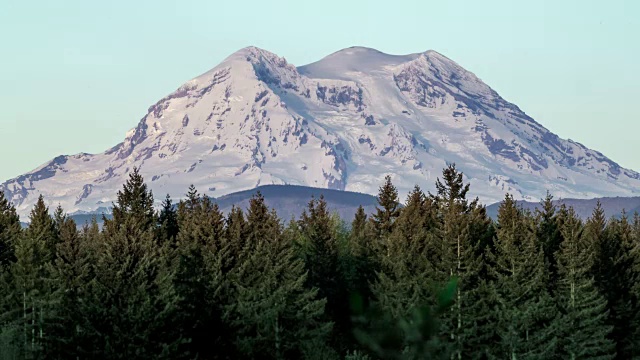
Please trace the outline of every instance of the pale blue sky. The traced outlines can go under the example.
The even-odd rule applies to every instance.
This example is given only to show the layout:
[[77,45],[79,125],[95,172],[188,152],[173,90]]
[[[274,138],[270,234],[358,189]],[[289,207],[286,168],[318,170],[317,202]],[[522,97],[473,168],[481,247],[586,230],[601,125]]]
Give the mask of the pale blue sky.
[[211,68],[238,49],[252,44],[276,53],[296,65],[304,65],[340,49],[356,45],[372,47],[387,53],[404,54],[434,49],[455,60],[552,131],[601,151],[622,165],[640,170],[639,150],[640,118],[637,106],[640,95],[640,2],[631,0],[587,1],[443,0],[331,1],[306,1],[122,0],[98,1],[76,0],[1,0],[0,9],[0,182],[28,171],[59,154],[99,153],[123,140],[125,132],[136,125],[149,106],[191,78]]

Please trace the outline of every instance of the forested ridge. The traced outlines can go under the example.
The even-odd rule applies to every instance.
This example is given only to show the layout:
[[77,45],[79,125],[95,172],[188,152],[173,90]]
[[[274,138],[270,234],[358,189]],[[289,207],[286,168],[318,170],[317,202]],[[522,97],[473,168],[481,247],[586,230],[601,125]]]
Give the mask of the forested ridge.
[[136,169],[131,173],[113,205],[113,216],[100,228],[95,220],[79,227],[60,207],[51,212],[42,196],[31,211],[28,228],[22,229],[17,212],[0,191],[0,359],[629,359],[640,358],[640,215],[607,218],[599,204],[588,221],[582,221],[571,208],[555,206],[549,194],[534,213],[522,209],[509,194],[505,197],[493,222],[477,199],[467,199],[470,185],[464,183],[462,174],[452,165],[444,169],[433,195],[415,187],[402,205],[389,176],[379,190],[377,211],[368,215],[361,206],[350,224],[329,212],[323,197],[311,198],[305,211],[295,218],[281,220],[258,193],[245,210],[235,207],[225,215],[212,200],[192,188],[176,206],[168,196],[156,212],[153,195]]

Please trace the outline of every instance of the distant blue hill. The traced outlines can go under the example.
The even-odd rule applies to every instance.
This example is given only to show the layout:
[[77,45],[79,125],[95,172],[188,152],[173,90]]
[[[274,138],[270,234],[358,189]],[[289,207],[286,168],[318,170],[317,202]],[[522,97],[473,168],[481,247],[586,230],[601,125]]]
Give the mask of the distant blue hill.
[[[604,198],[586,199],[562,199],[554,200],[554,204],[558,206],[564,204],[568,207],[573,207],[577,215],[584,220],[590,217],[595,207],[598,200],[600,201],[607,217],[612,217],[619,218],[624,210],[630,217],[636,212],[640,212],[640,197],[602,197]],[[541,207],[539,202],[517,201],[517,203],[525,209],[532,211]],[[495,220],[496,219],[500,203],[496,203],[487,206],[487,214]]]
[[[234,204],[246,211],[251,197],[259,191],[264,196],[267,206],[275,209],[282,221],[287,222],[293,217],[298,218],[307,206],[312,197],[324,196],[328,206],[329,211],[338,213],[343,220],[351,222],[358,207],[362,205],[368,214],[374,212],[377,204],[377,198],[371,195],[354,192],[290,185],[264,185],[254,189],[233,193],[213,199],[224,213],[229,212]],[[76,222],[79,227],[91,221],[94,216],[102,224],[102,216],[111,217],[111,215],[101,212],[93,214],[89,213],[75,214],[70,215]]]

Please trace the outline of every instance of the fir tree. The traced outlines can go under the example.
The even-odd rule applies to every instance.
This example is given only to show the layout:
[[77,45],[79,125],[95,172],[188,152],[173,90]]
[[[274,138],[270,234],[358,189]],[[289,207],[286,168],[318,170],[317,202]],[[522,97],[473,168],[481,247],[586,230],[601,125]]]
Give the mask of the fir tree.
[[348,243],[348,254],[345,260],[349,262],[348,269],[345,273],[345,278],[348,288],[348,293],[353,294],[358,294],[367,301],[370,299],[371,295],[369,284],[374,281],[375,277],[373,258],[374,257],[371,240],[367,235],[367,216],[362,206],[359,206],[351,225]]
[[370,219],[374,233],[373,236],[380,241],[390,234],[393,229],[393,225],[400,212],[398,193],[397,189],[393,184],[391,180],[391,176],[387,175],[385,178],[385,183],[379,188],[378,201],[378,205],[375,212]]
[[183,330],[182,337],[191,341],[183,345],[180,352],[187,356],[201,358],[212,358],[217,354],[228,353],[230,343],[228,330],[222,320],[223,308],[230,299],[225,299],[228,295],[227,286],[228,266],[224,266],[230,261],[227,243],[224,238],[224,218],[217,205],[212,203],[208,197],[194,197],[180,204],[178,214],[180,231],[177,238],[176,260],[176,269],[172,287],[179,298],[177,305],[177,326]]
[[162,243],[169,243],[175,245],[175,240],[179,230],[178,219],[177,212],[172,202],[171,198],[168,193],[162,204],[162,208],[158,215],[158,240]]
[[55,220],[49,213],[49,209],[45,204],[43,196],[41,194],[31,212],[29,220],[29,226],[26,231],[26,235],[28,238],[35,239],[44,243],[46,248],[46,252],[44,255],[44,261],[51,261],[55,258],[56,247],[58,240],[58,231]]
[[633,342],[633,320],[637,311],[635,303],[637,301],[633,293],[634,284],[638,281],[638,275],[634,265],[636,261],[634,249],[636,247],[632,227],[627,217],[624,213],[620,219],[613,219],[608,222],[603,235],[604,239],[600,240],[601,247],[598,262],[598,267],[602,272],[596,276],[596,283],[607,300],[609,313],[608,324],[614,326],[610,337],[616,341],[616,351],[618,359],[628,359],[638,355],[637,345]]
[[[437,193],[429,196],[437,212],[436,219],[437,226],[430,232],[440,239],[431,249],[437,254],[431,283],[442,286],[452,277],[458,279],[455,301],[450,311],[443,316],[441,332],[448,337],[453,348],[454,356],[459,359],[483,355],[487,350],[487,341],[494,329],[487,324],[488,305],[480,300],[480,294],[486,290],[486,284],[482,283],[480,277],[483,272],[484,261],[482,247],[487,245],[483,236],[490,231],[481,227],[490,223],[483,218],[484,211],[478,204],[478,199],[469,202],[466,197],[471,185],[463,182],[463,173],[456,169],[453,163],[443,170],[442,181],[437,178],[436,187]],[[471,237],[477,234],[477,238]]]
[[248,240],[241,262],[237,268],[234,278],[235,301],[228,305],[228,316],[235,328],[237,336],[236,344],[240,352],[249,358],[271,358],[275,359],[300,358],[308,349],[309,344],[325,339],[330,331],[331,325],[322,318],[325,300],[318,300],[318,289],[308,289],[304,286],[307,281],[303,262],[295,256],[293,244],[284,240],[278,218],[274,212],[269,212],[261,195],[258,194],[251,199],[246,223]]
[[4,192],[0,191],[0,269],[6,269],[9,265],[15,261],[15,244],[21,232],[20,220],[13,205],[5,198]]
[[64,223],[67,217],[67,216],[64,210],[61,206],[62,205],[58,205],[55,210],[53,215],[53,219],[55,226],[56,231],[59,236],[61,232],[63,227],[64,227]]
[[396,222],[392,233],[384,244],[384,255],[381,261],[381,270],[377,272],[377,277],[373,285],[373,291],[378,306],[393,317],[397,319],[408,316],[410,311],[416,307],[429,304],[431,299],[427,295],[431,293],[428,286],[431,282],[434,270],[432,264],[427,261],[429,246],[429,231],[423,215],[425,195],[417,186],[409,195],[406,204]]
[[540,209],[536,208],[537,228],[537,237],[542,243],[546,265],[549,273],[549,291],[554,292],[558,277],[557,262],[554,256],[560,248],[562,240],[562,235],[559,226],[559,220],[556,211],[556,207],[553,203],[553,197],[548,191],[545,198],[540,204]]
[[499,345],[491,351],[499,358],[524,359],[554,358],[557,345],[554,335],[556,330],[553,326],[556,316],[555,306],[547,290],[548,275],[544,263],[544,255],[541,244],[537,242],[533,218],[518,208],[512,197],[508,195],[499,207],[497,236],[494,253],[491,258],[492,291],[495,295],[498,306],[493,310],[493,319],[496,332],[499,337]]
[[86,335],[92,341],[88,346],[91,350],[89,357],[104,357],[118,359],[130,359],[171,357],[181,340],[179,336],[165,327],[175,308],[176,297],[168,283],[171,277],[165,261],[168,248],[158,245],[155,237],[157,222],[153,205],[153,197],[138,170],[134,169],[122,190],[118,192],[117,201],[113,206],[113,219],[104,219],[102,243],[96,250],[98,255],[94,265],[95,275],[86,297],[87,315]]
[[93,277],[92,265],[94,260],[90,251],[90,241],[98,241],[96,238],[86,239],[78,232],[76,224],[72,219],[65,216],[57,226],[59,230],[60,241],[57,247],[57,257],[54,263],[50,264],[49,269],[56,292],[56,320],[50,327],[50,335],[47,342],[46,357],[51,358],[84,358],[89,350],[82,347],[86,342],[84,335],[85,320],[83,298],[86,294],[87,288]]
[[351,242],[353,245],[353,250],[354,254],[359,255],[366,252],[368,248],[365,242],[365,229],[367,220],[367,216],[364,209],[362,205],[360,205],[357,210],[353,221],[351,225]]
[[244,245],[244,240],[246,233],[246,222],[243,210],[242,209],[234,205],[228,215],[226,221],[225,234],[225,238],[228,243],[229,249],[229,270],[237,265],[240,256],[241,256]]
[[312,199],[303,213],[299,222],[300,231],[303,239],[305,265],[308,273],[307,284],[309,288],[317,288],[319,297],[327,300],[326,313],[329,319],[333,320],[336,325],[334,331],[334,340],[339,347],[345,335],[349,335],[348,314],[348,297],[344,288],[345,281],[340,267],[341,261],[338,241],[333,230],[332,220],[328,211],[326,202],[322,196],[318,199]]
[[590,218],[585,223],[584,237],[586,242],[593,245],[594,256],[593,263],[590,270],[590,274],[594,279],[596,285],[603,293],[606,280],[604,277],[606,274],[608,264],[606,260],[607,244],[607,237],[606,230],[607,222],[605,213],[600,201],[598,200]]
[[16,320],[15,308],[19,305],[15,297],[11,266],[16,262],[15,246],[21,236],[21,227],[19,218],[13,205],[5,198],[4,193],[0,190],[0,358],[4,358],[11,359],[20,357],[20,343],[16,344],[17,340],[19,342],[21,330],[20,325]]
[[48,333],[47,328],[49,320],[53,318],[53,305],[55,301],[48,268],[53,256],[57,235],[54,222],[49,213],[41,195],[29,216],[29,227],[15,244],[15,252],[16,260],[11,268],[12,290],[8,298],[7,312],[3,316],[4,320],[10,323],[17,331],[18,338],[15,339],[23,358],[37,358],[43,351],[43,345],[48,339]]
[[112,209],[112,219],[104,219],[104,223],[105,233],[117,232],[125,226],[135,226],[136,230],[142,232],[149,230],[154,229],[157,221],[156,214],[153,206],[154,202],[153,194],[152,194],[139,171],[139,168],[134,168],[127,181],[123,186],[122,190],[118,191],[117,200]]
[[600,294],[591,274],[596,252],[595,243],[590,241],[593,237],[582,236],[583,225],[571,207],[561,229],[563,241],[557,254],[558,276],[559,274],[557,297],[562,315],[559,319],[561,356],[568,359],[613,359],[615,355],[615,343],[608,338],[613,327],[606,324],[608,314],[606,299]]

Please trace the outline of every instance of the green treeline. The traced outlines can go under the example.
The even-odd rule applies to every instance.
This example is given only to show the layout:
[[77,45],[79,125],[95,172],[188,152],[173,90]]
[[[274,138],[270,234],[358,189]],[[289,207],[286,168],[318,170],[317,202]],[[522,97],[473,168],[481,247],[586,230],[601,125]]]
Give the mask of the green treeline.
[[433,195],[415,187],[402,206],[389,176],[380,188],[378,209],[372,215],[359,208],[351,224],[330,213],[323,198],[312,199],[299,218],[281,220],[258,193],[251,200],[248,209],[233,208],[227,215],[192,186],[185,199],[174,205],[168,196],[159,211],[155,211],[153,195],[136,169],[118,194],[112,217],[100,228],[95,220],[79,229],[60,207],[51,212],[41,197],[30,213],[29,227],[22,230],[16,211],[0,191],[0,359],[597,359],[640,359],[640,216],[607,219],[600,205],[586,222],[579,219],[571,208],[555,207],[549,194],[535,214],[522,210],[508,194],[501,204],[496,222],[490,219],[477,199],[466,199],[470,188],[454,165],[445,168]]

